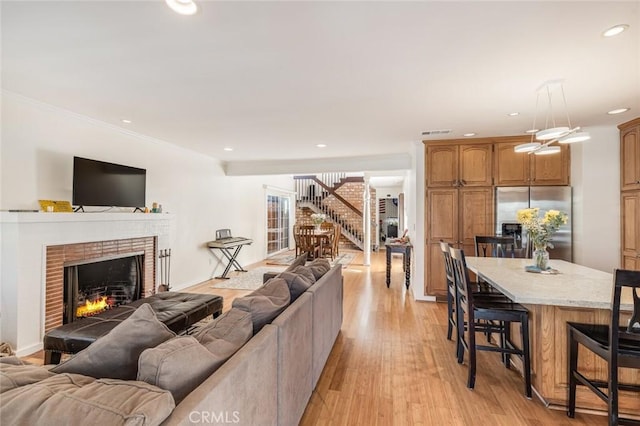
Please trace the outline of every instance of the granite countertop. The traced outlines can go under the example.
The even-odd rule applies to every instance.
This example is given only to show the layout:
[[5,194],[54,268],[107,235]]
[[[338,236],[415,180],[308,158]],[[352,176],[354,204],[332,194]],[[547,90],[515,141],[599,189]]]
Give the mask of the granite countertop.
[[[467,268],[479,275],[514,301],[523,304],[550,305],[559,306],[604,309],[610,309],[613,286],[613,274],[556,259],[550,260],[550,267],[558,271],[558,274],[533,273],[525,271],[525,266],[533,265],[531,259],[467,257]],[[622,293],[622,310],[632,310],[633,306],[631,291]]]

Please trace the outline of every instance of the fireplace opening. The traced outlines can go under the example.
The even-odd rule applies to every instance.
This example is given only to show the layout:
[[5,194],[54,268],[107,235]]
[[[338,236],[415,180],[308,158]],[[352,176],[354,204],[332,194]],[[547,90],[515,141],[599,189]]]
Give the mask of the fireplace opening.
[[65,264],[64,271],[64,299],[63,324],[72,322],[77,319],[94,315],[113,308],[133,302],[141,297],[143,278],[143,270],[144,252],[138,253],[129,253],[125,256],[103,258]]

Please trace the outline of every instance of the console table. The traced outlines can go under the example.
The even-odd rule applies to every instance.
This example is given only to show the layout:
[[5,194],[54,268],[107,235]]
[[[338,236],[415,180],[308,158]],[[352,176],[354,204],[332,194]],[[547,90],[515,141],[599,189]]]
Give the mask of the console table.
[[395,252],[396,253],[403,253],[403,270],[405,273],[405,283],[407,290],[410,285],[410,266],[411,252],[412,246],[410,243],[392,242],[385,242],[386,254],[386,284],[389,289],[390,284],[391,264],[391,254]]

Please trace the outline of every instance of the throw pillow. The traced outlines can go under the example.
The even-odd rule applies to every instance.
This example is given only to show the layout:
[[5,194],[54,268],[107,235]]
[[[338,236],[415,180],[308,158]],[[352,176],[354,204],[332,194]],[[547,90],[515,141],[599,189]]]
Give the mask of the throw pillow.
[[111,378],[127,380],[135,380],[137,374],[138,358],[145,349],[154,347],[176,335],[157,319],[151,305],[144,303],[136,311],[105,335],[67,361],[51,369],[54,373],[76,373],[98,378]]
[[294,268],[291,272],[304,276],[311,284],[315,284],[316,280],[315,276],[310,268],[306,266],[301,266]]
[[300,274],[295,273],[291,272],[283,272],[278,275],[278,278],[285,280],[289,289],[291,302],[295,301],[298,297],[306,291],[312,284],[306,277]]
[[227,357],[221,358],[212,354],[192,336],[184,336],[171,339],[162,343],[154,348],[149,348],[142,352],[138,361],[138,370],[137,379],[166,390],[170,391],[177,404],[189,394],[226,361]]
[[240,309],[232,308],[213,321],[203,326],[194,336],[198,341],[212,353],[217,356],[229,358],[253,336],[253,328],[252,317],[250,313]]
[[280,278],[273,278],[257,290],[248,295],[234,300],[232,304],[232,308],[237,308],[250,313],[252,318],[253,330],[254,335],[260,331],[264,325],[271,322],[275,318],[289,305],[290,299],[290,294],[288,286],[285,280]]
[[319,279],[332,268],[328,260],[323,258],[317,258],[311,262],[306,265],[312,272],[317,280]]

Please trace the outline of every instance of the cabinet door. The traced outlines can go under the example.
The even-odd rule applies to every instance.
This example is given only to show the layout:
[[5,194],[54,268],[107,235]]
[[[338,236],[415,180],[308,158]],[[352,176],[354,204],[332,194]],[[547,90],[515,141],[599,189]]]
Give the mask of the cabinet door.
[[621,239],[622,253],[622,263],[624,268],[640,270],[640,191],[632,191],[627,193],[623,193],[621,197],[622,233]]
[[427,244],[427,268],[425,272],[425,286],[426,294],[438,296],[446,296],[447,288],[443,254],[442,254],[439,243]]
[[462,186],[492,186],[492,162],[493,146],[490,144],[477,144],[475,145],[460,145],[459,150],[459,184]]
[[624,131],[621,135],[621,190],[640,189],[640,127],[635,127]]
[[524,142],[517,142],[515,143],[500,143],[495,145],[495,165],[494,169],[495,181],[495,186],[524,186],[529,185],[529,180],[531,155],[524,153],[515,153],[514,147]]
[[558,145],[562,148],[560,154],[540,155],[528,155],[531,159],[530,170],[531,185],[569,185],[570,157],[569,145]]
[[472,255],[474,252],[474,237],[477,235],[494,235],[493,198],[493,188],[461,188],[459,191],[459,229],[460,237],[458,241],[461,243],[466,255]]
[[458,146],[427,146],[426,161],[426,165],[427,187],[449,187],[456,186],[458,181]]
[[458,189],[434,189],[427,192],[427,209],[429,221],[427,225],[427,237],[432,244],[442,240],[452,243],[458,242],[458,225],[457,221],[458,203]]

